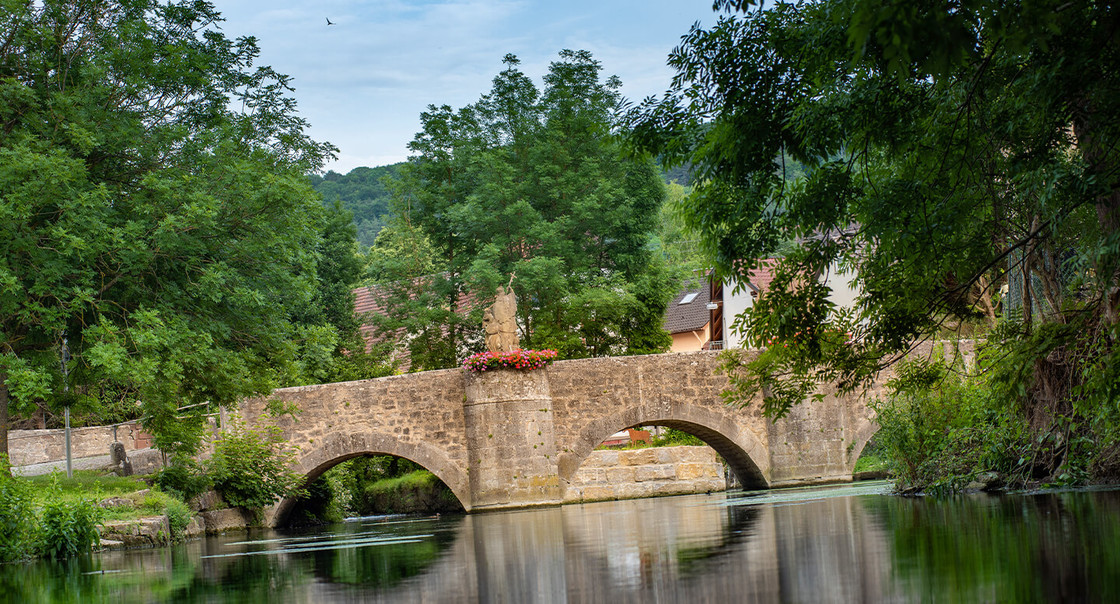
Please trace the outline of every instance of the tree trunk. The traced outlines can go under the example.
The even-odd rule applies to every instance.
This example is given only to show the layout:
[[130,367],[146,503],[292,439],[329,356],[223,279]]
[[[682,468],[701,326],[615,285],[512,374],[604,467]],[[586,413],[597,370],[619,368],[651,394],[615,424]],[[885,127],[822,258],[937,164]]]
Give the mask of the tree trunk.
[[[1105,284],[1103,300],[1103,316],[1107,325],[1114,325],[1120,322],[1120,269],[1114,257],[1113,263],[1105,268],[1112,274],[1104,274],[1100,275]],[[1103,234],[1110,235],[1120,231],[1120,190],[1114,189],[1111,193],[1097,199],[1096,207]]]
[[1025,331],[1029,333],[1032,327],[1033,310],[1032,275],[1032,260],[1038,240],[1037,233],[1039,226],[1039,216],[1035,214],[1028,232],[1029,240],[1025,249],[1024,256],[1021,266],[1021,271],[1023,280],[1022,295],[1022,320]]
[[[980,275],[978,279],[978,286],[980,291],[979,300],[989,321],[989,324],[993,326],[997,323],[998,319],[991,296],[990,287],[990,283],[985,275]],[[715,316],[716,311],[713,311],[713,316]],[[714,327],[716,322],[712,322]]]

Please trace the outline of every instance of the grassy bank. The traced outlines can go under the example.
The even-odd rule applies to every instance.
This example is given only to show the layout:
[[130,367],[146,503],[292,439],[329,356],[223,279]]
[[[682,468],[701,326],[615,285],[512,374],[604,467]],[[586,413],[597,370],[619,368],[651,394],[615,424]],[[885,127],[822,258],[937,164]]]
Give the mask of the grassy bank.
[[135,477],[120,477],[95,471],[76,471],[71,479],[59,473],[32,477],[14,477],[0,474],[0,562],[10,562],[33,556],[65,558],[87,551],[99,541],[99,528],[103,523],[122,520],[129,521],[152,516],[167,516],[172,538],[180,534],[190,521],[192,514],[186,503],[179,498],[151,487],[142,479]]
[[426,470],[417,470],[401,476],[382,480],[367,485],[362,493],[367,509],[384,513],[431,513],[458,512],[464,510],[454,495],[435,475]]

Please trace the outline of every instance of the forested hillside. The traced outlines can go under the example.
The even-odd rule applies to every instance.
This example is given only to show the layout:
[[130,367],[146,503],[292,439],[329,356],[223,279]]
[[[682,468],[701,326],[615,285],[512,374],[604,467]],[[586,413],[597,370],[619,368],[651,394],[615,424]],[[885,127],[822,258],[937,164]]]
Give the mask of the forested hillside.
[[396,176],[400,167],[404,162],[379,167],[357,167],[345,175],[329,170],[324,176],[314,175],[309,177],[312,187],[323,197],[324,203],[329,209],[337,199],[341,201],[343,208],[353,213],[355,226],[357,227],[357,239],[361,249],[365,250],[372,246],[378,233],[385,224],[389,210],[390,192],[382,182],[384,176]]

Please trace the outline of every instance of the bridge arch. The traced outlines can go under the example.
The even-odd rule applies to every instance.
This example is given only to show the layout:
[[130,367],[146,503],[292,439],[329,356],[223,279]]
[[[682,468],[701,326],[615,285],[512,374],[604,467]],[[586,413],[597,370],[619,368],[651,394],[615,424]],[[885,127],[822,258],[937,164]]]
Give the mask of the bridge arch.
[[[306,476],[306,483],[311,483],[329,469],[347,460],[368,455],[391,455],[407,459],[420,465],[440,479],[452,492],[467,511],[471,510],[469,481],[466,472],[451,460],[443,450],[423,442],[405,442],[390,434],[373,432],[357,434],[333,434],[310,446],[300,454],[292,469]],[[271,525],[284,524],[295,502],[291,499],[283,499],[273,509]]]
[[720,454],[745,488],[764,488],[768,486],[769,464],[768,449],[758,437],[749,430],[740,427],[732,417],[699,406],[680,408],[670,413],[662,406],[637,405],[596,418],[583,427],[576,442],[569,445],[559,457],[558,471],[564,485],[569,482],[594,449],[608,437],[621,429],[643,425],[658,425],[686,431],[700,438]]
[[865,417],[861,416],[856,418],[856,424],[852,441],[852,448],[848,458],[849,470],[853,472],[858,460],[870,439],[878,432],[880,427],[877,421],[874,411],[871,411],[870,417]]

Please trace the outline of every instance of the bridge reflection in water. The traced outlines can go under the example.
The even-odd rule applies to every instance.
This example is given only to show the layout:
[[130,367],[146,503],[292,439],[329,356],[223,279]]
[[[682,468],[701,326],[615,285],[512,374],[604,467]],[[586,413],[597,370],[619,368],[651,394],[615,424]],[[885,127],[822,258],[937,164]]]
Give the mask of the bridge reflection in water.
[[[115,602],[150,601],[154,594],[177,601],[246,601],[261,597],[277,601],[491,602],[710,601],[754,600],[845,601],[876,599],[888,569],[882,532],[868,516],[861,498],[844,495],[845,491],[834,489],[799,502],[796,490],[777,503],[767,494],[747,502],[719,494],[622,501],[436,518],[350,522],[321,533],[271,533],[255,538],[224,536],[186,544],[175,551],[112,551],[94,557],[80,581],[88,583],[81,591],[100,594]],[[21,570],[19,585],[30,593],[50,593],[49,583],[61,574],[44,566]]]
[[674,602],[747,601],[774,602],[933,601],[1110,601],[1120,587],[1120,490],[1066,492],[992,497],[983,495],[942,499],[884,496],[885,483],[768,492],[749,497],[722,494],[686,496],[429,518],[400,518],[352,522],[311,533],[269,532],[246,539],[244,535],[210,538],[167,550],[114,551],[62,565],[46,562],[0,567],[0,593],[12,601],[211,602]]
[[857,499],[835,489],[830,496],[788,500],[776,504],[762,498],[755,504],[726,498],[723,494],[597,503],[539,510],[466,516],[456,542],[422,579],[406,583],[386,596],[385,601],[454,601],[450,594],[467,595],[467,601],[494,602],[560,601],[591,602],[663,601],[668,602],[774,601],[850,602],[875,600],[883,593],[890,567],[885,536]]

